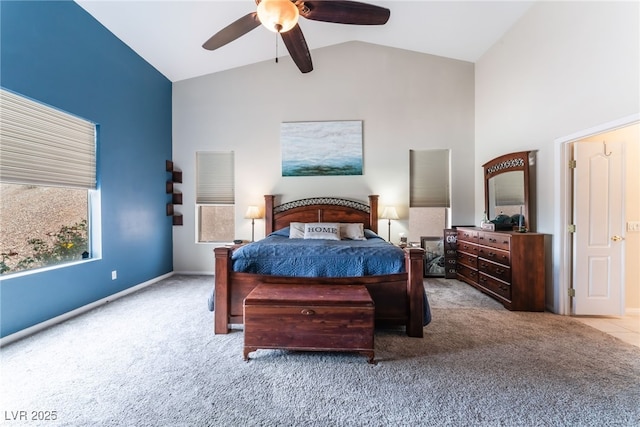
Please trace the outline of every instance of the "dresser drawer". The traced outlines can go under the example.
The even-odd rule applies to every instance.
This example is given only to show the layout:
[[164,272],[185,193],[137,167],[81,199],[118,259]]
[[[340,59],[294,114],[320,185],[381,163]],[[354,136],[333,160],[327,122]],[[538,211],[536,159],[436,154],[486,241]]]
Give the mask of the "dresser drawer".
[[479,276],[478,284],[483,287],[498,295],[499,295],[507,300],[511,300],[511,285],[489,276],[483,273],[480,273]]
[[472,254],[470,254],[463,252],[458,252],[457,255],[457,260],[458,264],[462,264],[472,268],[477,269],[477,256]]
[[493,261],[508,266],[510,265],[510,252],[489,247],[483,246],[479,246],[478,251],[478,257]]
[[479,232],[478,241],[479,244],[508,251],[510,250],[510,235],[506,233],[497,233],[483,232]]
[[478,251],[478,245],[476,244],[465,241],[459,241],[458,246],[458,252],[465,252],[471,254],[477,255]]
[[461,276],[463,276],[468,279],[475,283],[477,282],[478,278],[478,274],[477,270],[461,264],[459,263],[457,266],[457,274]]
[[461,241],[466,241],[474,243],[477,243],[478,237],[478,231],[465,229],[459,229],[457,233],[457,239],[458,249],[460,246]]
[[511,268],[505,265],[496,263],[480,258],[478,261],[478,271],[482,272],[506,282],[511,283]]

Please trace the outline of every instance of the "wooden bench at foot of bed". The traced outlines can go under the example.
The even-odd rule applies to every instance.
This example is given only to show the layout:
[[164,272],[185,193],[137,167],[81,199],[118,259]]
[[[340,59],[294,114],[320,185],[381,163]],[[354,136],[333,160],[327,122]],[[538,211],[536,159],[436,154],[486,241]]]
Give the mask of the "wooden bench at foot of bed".
[[369,364],[374,364],[374,304],[365,286],[295,285],[270,284],[257,286],[246,298],[244,304],[244,337],[243,358],[248,361],[250,353],[260,349],[282,349],[298,351],[327,351],[356,352],[367,356]]

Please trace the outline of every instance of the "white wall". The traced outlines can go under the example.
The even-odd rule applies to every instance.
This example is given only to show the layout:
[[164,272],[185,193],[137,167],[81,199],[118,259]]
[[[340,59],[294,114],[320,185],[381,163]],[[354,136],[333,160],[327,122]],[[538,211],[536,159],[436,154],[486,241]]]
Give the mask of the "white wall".
[[[395,205],[401,218],[394,222],[392,238],[397,241],[399,232],[407,232],[408,217],[409,149],[451,148],[452,152],[452,224],[475,223],[477,213],[474,207],[474,67],[472,63],[357,42],[351,42],[311,51],[315,70],[308,74],[301,74],[288,58],[280,58],[278,65],[271,61],[173,83],[173,161],[183,172],[183,204],[184,226],[174,228],[174,271],[179,272],[214,272],[212,244],[195,244],[194,175],[195,151],[235,150],[236,168],[236,238],[249,239],[251,234],[250,221],[243,218],[247,205],[263,205],[263,194],[278,194],[280,202],[315,196],[339,196],[365,201],[368,194],[380,194],[380,206]],[[279,134],[282,121],[317,121],[321,120],[363,120],[364,175],[360,176],[325,177],[282,177]],[[264,237],[264,221],[256,220],[256,238]],[[380,221],[380,234],[386,236],[386,222]]]
[[[475,167],[476,211],[481,211],[483,206],[481,165],[492,158],[510,152],[529,150],[537,150],[537,231],[552,234],[558,218],[554,218],[554,187],[559,181],[559,175],[554,167],[555,158],[560,153],[553,140],[637,113],[640,109],[640,77],[639,59],[640,47],[639,2],[539,2],[534,5],[512,29],[476,63],[476,98]],[[555,249],[553,272],[547,283],[547,306],[554,311],[559,312],[558,265],[558,253]]]

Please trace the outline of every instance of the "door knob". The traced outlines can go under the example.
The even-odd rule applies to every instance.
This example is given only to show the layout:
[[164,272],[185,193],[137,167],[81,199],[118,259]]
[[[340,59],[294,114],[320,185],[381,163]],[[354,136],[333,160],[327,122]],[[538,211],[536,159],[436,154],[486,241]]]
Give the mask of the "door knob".
[[624,240],[624,238],[620,236],[616,235],[612,237],[611,240],[615,242],[619,241]]

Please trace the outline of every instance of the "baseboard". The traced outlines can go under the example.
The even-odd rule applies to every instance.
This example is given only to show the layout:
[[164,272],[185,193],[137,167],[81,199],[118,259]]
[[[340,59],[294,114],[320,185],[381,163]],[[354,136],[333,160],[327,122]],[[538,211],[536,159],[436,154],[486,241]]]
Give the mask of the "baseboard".
[[174,271],[175,276],[176,275],[201,275],[214,276],[215,273],[212,271]]
[[640,314],[640,308],[626,308],[625,310],[625,314],[628,315],[636,315]]
[[117,293],[104,298],[43,322],[37,324],[7,336],[0,339],[0,347],[1,347],[24,338],[28,336],[60,323],[87,312],[93,309],[123,297],[174,275],[174,271],[126,289]]

